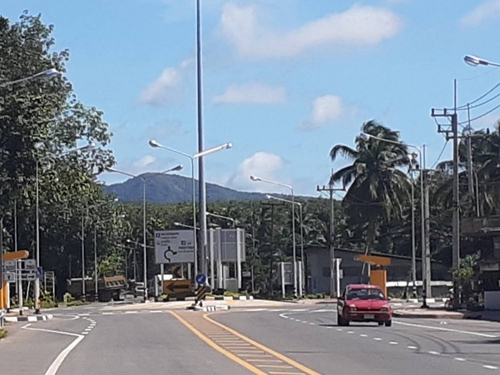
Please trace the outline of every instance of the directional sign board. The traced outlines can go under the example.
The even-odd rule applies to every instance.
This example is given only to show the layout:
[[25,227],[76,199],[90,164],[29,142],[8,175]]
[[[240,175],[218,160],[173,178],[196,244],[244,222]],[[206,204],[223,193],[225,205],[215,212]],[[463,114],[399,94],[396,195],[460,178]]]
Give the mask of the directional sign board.
[[194,251],[193,230],[166,230],[164,231],[155,231],[155,258],[156,264],[185,263],[194,263]]

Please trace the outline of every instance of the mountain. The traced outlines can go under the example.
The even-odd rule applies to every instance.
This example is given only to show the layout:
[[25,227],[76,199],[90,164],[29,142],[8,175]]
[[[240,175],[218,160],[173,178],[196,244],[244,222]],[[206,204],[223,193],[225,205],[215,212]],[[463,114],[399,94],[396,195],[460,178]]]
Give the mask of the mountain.
[[[146,179],[146,198],[149,203],[175,203],[188,202],[192,201],[192,182],[191,178],[173,174],[159,174],[145,173],[138,177],[132,178],[122,183],[107,185],[104,189],[106,193],[116,195],[123,202],[141,202],[143,198],[143,183],[142,178]],[[266,194],[243,192],[220,186],[216,184],[206,183],[206,190],[207,202],[240,201],[259,200],[266,199]],[[198,201],[198,182],[196,179],[196,200]]]

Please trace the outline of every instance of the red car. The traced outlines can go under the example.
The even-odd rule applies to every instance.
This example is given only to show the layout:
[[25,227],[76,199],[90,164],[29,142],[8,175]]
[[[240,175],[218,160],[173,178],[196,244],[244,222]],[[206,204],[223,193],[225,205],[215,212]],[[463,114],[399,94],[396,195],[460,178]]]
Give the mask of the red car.
[[380,287],[375,285],[353,284],[347,286],[342,296],[338,300],[338,308],[337,321],[339,326],[347,326],[351,322],[376,322],[380,325],[384,325],[389,328],[392,324],[392,310],[387,298],[384,295]]

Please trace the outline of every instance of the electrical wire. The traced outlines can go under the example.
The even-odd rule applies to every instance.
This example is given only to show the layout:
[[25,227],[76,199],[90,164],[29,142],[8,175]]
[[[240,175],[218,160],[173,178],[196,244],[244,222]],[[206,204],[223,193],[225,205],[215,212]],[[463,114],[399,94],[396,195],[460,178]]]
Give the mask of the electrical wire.
[[438,163],[442,156],[449,142],[449,140],[447,140],[444,145],[439,155],[434,163],[431,168],[431,169],[435,169],[434,168]]

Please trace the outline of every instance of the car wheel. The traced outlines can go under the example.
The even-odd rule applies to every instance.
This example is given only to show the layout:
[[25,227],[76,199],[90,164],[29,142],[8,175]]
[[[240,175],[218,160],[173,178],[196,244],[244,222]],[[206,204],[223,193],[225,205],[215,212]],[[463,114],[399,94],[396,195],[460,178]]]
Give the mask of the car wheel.
[[392,320],[388,320],[390,321],[386,321],[385,324],[386,327],[391,327],[392,325]]
[[378,325],[381,326],[385,323],[383,322],[378,322]]
[[346,326],[350,323],[348,321],[343,318],[340,314],[337,314],[337,324],[340,326]]

